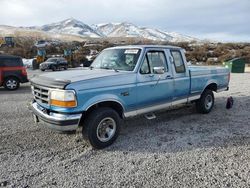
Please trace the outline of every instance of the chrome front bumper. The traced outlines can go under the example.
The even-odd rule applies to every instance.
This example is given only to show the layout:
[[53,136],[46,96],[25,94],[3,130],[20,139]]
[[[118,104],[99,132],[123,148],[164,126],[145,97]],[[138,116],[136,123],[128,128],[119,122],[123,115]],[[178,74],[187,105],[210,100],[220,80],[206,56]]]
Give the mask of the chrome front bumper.
[[36,122],[40,122],[40,120],[46,123],[49,128],[59,131],[72,131],[77,129],[81,118],[82,116],[82,114],[64,114],[52,112],[47,113],[45,109],[35,102],[31,104],[30,108],[33,113],[34,119]]

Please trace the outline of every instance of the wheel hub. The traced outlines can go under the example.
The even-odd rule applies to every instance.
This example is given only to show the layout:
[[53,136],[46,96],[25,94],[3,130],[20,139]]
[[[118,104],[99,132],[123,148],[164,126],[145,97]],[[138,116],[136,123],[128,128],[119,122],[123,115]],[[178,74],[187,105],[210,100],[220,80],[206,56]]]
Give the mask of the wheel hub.
[[8,88],[12,89],[16,88],[17,84],[18,83],[14,80],[8,80],[6,84]]
[[205,108],[208,110],[212,107],[213,103],[213,99],[211,95],[207,95],[207,97],[205,99]]
[[108,118],[104,118],[99,124],[97,128],[97,138],[102,142],[106,142],[112,139],[115,134],[116,130],[116,123],[114,119],[109,117]]

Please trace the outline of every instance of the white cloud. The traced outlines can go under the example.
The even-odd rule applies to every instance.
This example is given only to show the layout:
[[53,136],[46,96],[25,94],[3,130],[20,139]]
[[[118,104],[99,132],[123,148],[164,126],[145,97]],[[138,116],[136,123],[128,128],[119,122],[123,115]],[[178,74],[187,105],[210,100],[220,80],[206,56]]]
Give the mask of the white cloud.
[[117,22],[128,21],[143,26],[148,26],[173,31],[196,36],[209,35],[209,33],[230,33],[228,35],[245,36],[250,32],[250,26],[248,23],[250,19],[250,0],[244,0],[239,1],[235,0],[177,0],[153,0],[155,1],[142,0],[70,0],[0,0],[0,5],[1,9],[0,16],[0,24],[23,26],[41,25],[62,20],[71,17],[78,19],[88,24],[107,22]]

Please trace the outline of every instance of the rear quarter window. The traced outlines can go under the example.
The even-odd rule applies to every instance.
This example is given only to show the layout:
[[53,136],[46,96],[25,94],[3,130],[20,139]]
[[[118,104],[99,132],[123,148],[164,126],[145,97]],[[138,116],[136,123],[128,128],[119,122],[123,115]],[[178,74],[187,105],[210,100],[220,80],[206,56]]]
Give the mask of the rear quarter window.
[[23,66],[23,63],[21,58],[1,58],[0,61],[0,66],[3,67],[16,67]]
[[175,67],[176,73],[185,73],[186,69],[185,71],[185,66],[184,61],[182,57],[181,52],[176,50],[171,50],[171,54],[173,58]]

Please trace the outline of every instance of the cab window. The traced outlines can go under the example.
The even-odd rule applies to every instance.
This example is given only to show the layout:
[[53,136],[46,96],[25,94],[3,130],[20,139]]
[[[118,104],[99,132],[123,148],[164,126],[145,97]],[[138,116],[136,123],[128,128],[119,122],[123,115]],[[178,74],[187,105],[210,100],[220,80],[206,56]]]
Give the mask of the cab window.
[[185,67],[183,59],[180,51],[176,50],[171,50],[171,55],[172,55],[175,67],[176,74],[177,73],[185,73],[186,69],[185,71]]
[[164,52],[162,51],[151,51],[147,52],[142,65],[140,71],[141,74],[152,74],[154,73],[153,69],[155,68],[153,67],[163,67],[165,68],[165,72],[169,71],[168,70],[167,64]]

